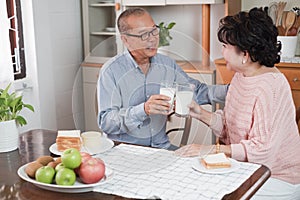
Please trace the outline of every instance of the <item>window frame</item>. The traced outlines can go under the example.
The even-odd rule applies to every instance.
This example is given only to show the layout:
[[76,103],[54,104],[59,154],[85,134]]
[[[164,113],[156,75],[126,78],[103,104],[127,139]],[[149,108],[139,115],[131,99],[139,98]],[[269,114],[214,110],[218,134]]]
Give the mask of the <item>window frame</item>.
[[19,0],[6,0],[7,8],[7,14],[10,19],[11,28],[10,28],[9,32],[9,36],[10,40],[12,61],[13,65],[14,79],[15,80],[21,79],[26,77],[26,72],[25,51],[24,45],[22,15],[21,5],[21,1]]

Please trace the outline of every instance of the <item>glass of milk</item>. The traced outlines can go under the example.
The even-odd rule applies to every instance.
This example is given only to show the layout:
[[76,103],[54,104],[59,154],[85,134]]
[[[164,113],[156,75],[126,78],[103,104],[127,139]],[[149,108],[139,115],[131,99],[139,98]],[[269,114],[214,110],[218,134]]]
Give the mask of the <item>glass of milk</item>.
[[194,91],[194,86],[191,84],[187,83],[185,84],[177,84],[176,90],[176,94],[175,113],[180,116],[183,117],[187,117],[189,114],[189,110],[188,105],[192,102]]
[[170,100],[167,102],[170,104],[170,108],[169,113],[172,109],[173,111],[174,100],[176,89],[176,84],[174,83],[165,82],[161,82],[160,87],[160,94],[170,97]]

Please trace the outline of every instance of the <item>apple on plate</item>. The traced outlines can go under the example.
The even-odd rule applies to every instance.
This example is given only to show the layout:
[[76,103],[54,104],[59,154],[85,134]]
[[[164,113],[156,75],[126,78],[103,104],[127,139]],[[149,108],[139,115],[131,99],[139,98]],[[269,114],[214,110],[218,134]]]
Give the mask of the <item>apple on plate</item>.
[[105,165],[103,161],[99,158],[95,158],[91,157],[91,158],[81,164],[78,171],[79,171],[79,176],[83,183],[90,184],[95,183],[99,181],[104,177],[105,173]]
[[48,183],[48,184],[52,183],[53,180],[55,175],[55,171],[54,168],[53,168],[49,166],[44,166],[42,167],[41,167],[36,171],[35,176],[36,181],[44,183]]
[[81,161],[82,163],[86,161],[90,158],[92,157],[89,153],[85,152],[80,152],[81,156]]
[[73,169],[79,167],[81,163],[81,156],[80,151],[74,148],[69,148],[64,151],[61,156],[61,160],[64,166],[67,168]]
[[[80,152],[81,156],[81,163],[84,163],[85,162],[92,157],[89,153],[85,152]],[[75,175],[79,175],[79,170],[80,166],[76,168],[75,167],[74,172],[77,174]]]
[[75,172],[71,169],[67,168],[63,168],[61,169],[57,172],[55,177],[55,181],[57,185],[74,185],[74,184],[76,180],[76,176]]
[[54,168],[57,173],[60,169],[64,168],[66,167],[62,164],[64,163],[59,163],[58,166],[57,164],[55,168]]

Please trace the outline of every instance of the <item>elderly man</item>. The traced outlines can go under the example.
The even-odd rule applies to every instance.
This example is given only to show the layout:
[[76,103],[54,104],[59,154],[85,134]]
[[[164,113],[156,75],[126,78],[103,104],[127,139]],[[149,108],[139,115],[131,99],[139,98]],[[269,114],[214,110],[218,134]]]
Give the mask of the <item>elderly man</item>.
[[211,104],[213,101],[224,102],[227,90],[227,86],[209,86],[189,77],[176,63],[173,59],[157,53],[159,38],[159,29],[148,12],[141,8],[131,8],[122,12],[119,17],[117,23],[119,31],[121,35],[121,39],[127,49],[125,52],[112,58],[107,62],[102,67],[98,82],[98,103],[99,111],[98,122],[99,126],[108,136],[111,140],[174,150],[176,147],[170,144],[166,131],[166,121],[170,104],[168,103],[169,97],[159,94],[160,82],[165,81],[172,83],[178,83],[187,82],[195,85],[195,98],[198,104]]

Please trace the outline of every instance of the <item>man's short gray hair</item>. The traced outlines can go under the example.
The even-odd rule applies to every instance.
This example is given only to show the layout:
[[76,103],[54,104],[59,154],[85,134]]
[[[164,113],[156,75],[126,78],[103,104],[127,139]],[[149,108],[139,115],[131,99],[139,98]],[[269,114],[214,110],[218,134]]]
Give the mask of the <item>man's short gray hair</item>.
[[127,18],[131,16],[141,16],[147,13],[148,15],[148,13],[145,9],[138,7],[134,7],[130,8],[121,13],[119,17],[118,16],[117,25],[120,33],[123,33],[127,31],[131,28],[127,22]]

